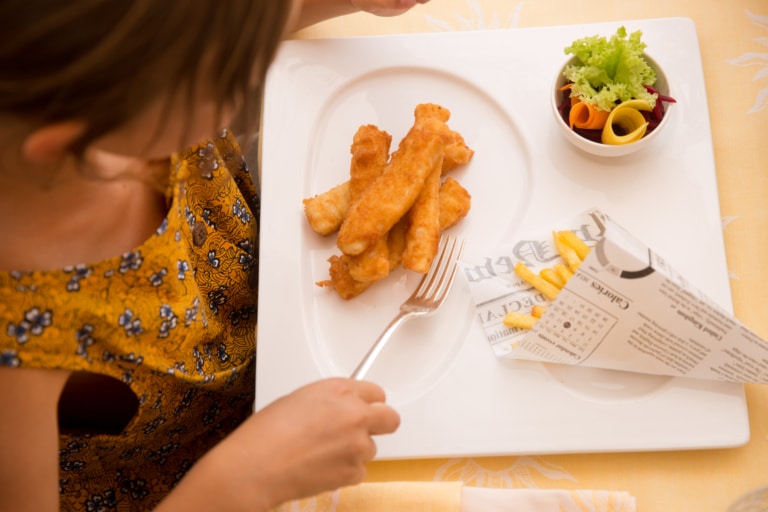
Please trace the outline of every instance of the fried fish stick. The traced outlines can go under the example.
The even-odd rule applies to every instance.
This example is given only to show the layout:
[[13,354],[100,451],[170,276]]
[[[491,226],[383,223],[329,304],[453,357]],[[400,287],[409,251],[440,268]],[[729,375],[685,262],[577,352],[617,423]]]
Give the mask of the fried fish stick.
[[338,230],[350,207],[350,183],[347,181],[330,189],[323,193],[311,198],[304,199],[303,202],[305,215],[311,228],[319,234],[325,236]]
[[[458,182],[453,186],[446,180],[441,187],[439,196],[440,202],[440,228],[443,230],[456,224],[464,217],[469,209],[468,195]],[[343,255],[341,256],[333,256],[329,259],[330,267],[330,280],[316,283],[320,286],[332,286],[340,296],[346,300],[353,298],[363,292],[373,283],[356,281],[350,274],[348,265],[350,257]],[[390,268],[390,272],[400,266],[406,241],[406,234],[409,223],[408,215],[401,218],[392,228],[387,235],[387,240]],[[463,203],[466,207],[445,207],[446,203],[453,205]]]
[[470,209],[471,205],[471,197],[467,190],[455,179],[449,177],[445,179],[440,188],[439,199],[439,222],[441,231],[450,228],[466,216]]
[[[305,213],[312,229],[323,236],[330,234],[338,230],[349,209],[350,203],[350,182],[345,182],[310,199],[304,199]],[[442,170],[443,175],[470,162],[474,154],[473,150],[466,146],[462,137],[457,132],[453,132],[452,141],[445,146]]]
[[333,255],[328,260],[330,266],[329,268],[330,282],[325,282],[317,283],[321,286],[330,284],[342,299],[348,300],[355,297],[367,289],[373,283],[356,281],[349,275],[348,258],[346,255]]
[[350,276],[357,281],[373,283],[384,278],[389,274],[391,265],[390,264],[389,248],[387,240],[388,236],[386,232],[363,252],[357,255],[347,256]]
[[[444,174],[458,167],[467,164],[472,158],[475,152],[466,145],[463,136],[459,133],[450,129],[445,125],[441,132],[446,140],[446,145],[444,149],[444,160],[442,166],[442,173]],[[450,113],[449,109],[433,103],[425,103],[417,105],[414,112],[415,118],[417,123],[429,118],[439,120],[446,124],[450,118]]]
[[369,124],[360,126],[354,135],[352,144],[350,148],[351,158],[349,176],[350,174],[350,201],[355,202],[366,188],[376,179],[380,176],[389,158],[389,153],[392,136],[385,132],[374,125]]
[[[350,207],[350,183],[347,181],[311,198],[304,199],[303,203],[306,216],[310,225],[315,232],[324,236],[334,232],[338,230]],[[445,147],[442,169],[443,175],[461,166],[465,165],[471,161],[474,152],[465,145],[451,143]]]
[[444,158],[442,168],[442,173],[445,174],[470,162],[474,155],[474,151],[466,145],[465,141],[462,135],[455,131],[451,131],[449,141],[446,145],[444,152]]
[[389,230],[410,208],[416,200],[426,179],[435,168],[441,165],[445,142],[440,134],[441,126],[446,126],[441,121],[430,118],[412,127],[390,159],[381,176],[372,183],[350,207],[349,211],[340,228],[337,238],[337,245],[342,252],[349,255],[360,254]]
[[[365,190],[381,175],[389,157],[389,152],[391,137],[388,133],[379,129],[373,125],[364,125],[359,127],[353,139],[353,143],[351,147],[352,158],[350,166],[350,204],[356,202]],[[387,241],[386,233],[360,254],[349,257],[347,262],[350,276],[357,281],[366,282],[375,282],[387,276],[390,268]]]
[[429,118],[436,119],[446,123],[450,118],[450,110],[438,104],[430,103],[423,103],[417,105],[414,110],[414,116],[417,123],[421,120]]
[[402,256],[406,246],[406,236],[409,225],[409,219],[407,215],[401,218],[392,228],[389,232],[387,237],[390,266],[390,272],[401,265],[402,261]]
[[406,234],[406,245],[402,258],[402,265],[408,269],[420,273],[427,272],[436,253],[440,239],[439,204],[440,181],[442,161],[433,170],[426,180],[418,198],[409,211],[409,228]]

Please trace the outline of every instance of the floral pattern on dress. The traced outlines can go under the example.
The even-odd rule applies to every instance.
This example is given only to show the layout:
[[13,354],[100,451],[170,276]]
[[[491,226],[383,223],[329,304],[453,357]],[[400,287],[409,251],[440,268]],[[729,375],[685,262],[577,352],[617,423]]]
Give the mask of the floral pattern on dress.
[[255,346],[258,196],[248,168],[232,135],[227,131],[173,158],[169,214],[155,233],[139,247],[113,259],[43,272],[0,272],[0,365],[14,367],[84,370],[114,377],[129,387],[138,399],[138,410],[123,431],[116,435],[61,435],[60,440],[60,490],[62,510],[143,510],[152,509],[206,451],[228,434],[251,413],[254,397]]

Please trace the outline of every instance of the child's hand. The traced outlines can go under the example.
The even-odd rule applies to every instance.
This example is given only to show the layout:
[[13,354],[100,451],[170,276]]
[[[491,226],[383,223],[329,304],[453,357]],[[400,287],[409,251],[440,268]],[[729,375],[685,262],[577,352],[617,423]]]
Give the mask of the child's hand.
[[380,16],[395,16],[406,12],[417,4],[424,4],[430,0],[351,0],[352,5],[363,11]]
[[237,487],[239,496],[230,496],[242,506],[250,504],[250,510],[259,510],[258,504],[271,508],[282,502],[361,482],[366,476],[365,464],[376,455],[376,447],[372,435],[393,433],[400,424],[399,414],[384,403],[385,397],[383,390],[373,383],[342,378],[330,378],[307,385],[277,400],[252,416],[216,449],[216,461],[226,461],[228,486]]

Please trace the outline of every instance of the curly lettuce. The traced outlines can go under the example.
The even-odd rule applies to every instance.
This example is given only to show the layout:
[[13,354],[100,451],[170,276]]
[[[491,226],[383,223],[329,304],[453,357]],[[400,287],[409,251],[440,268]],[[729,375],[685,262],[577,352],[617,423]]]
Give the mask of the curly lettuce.
[[566,78],[573,83],[571,94],[586,102],[595,104],[598,109],[610,111],[619,103],[633,99],[646,100],[653,109],[658,95],[647,90],[645,86],[652,86],[656,80],[655,72],[648,64],[643,55],[646,44],[641,41],[642,32],[638,30],[628,35],[624,26],[618,28],[616,33],[608,39],[602,36],[588,36],[577,40],[564,49],[565,53],[575,56],[578,61],[566,67],[563,73]]

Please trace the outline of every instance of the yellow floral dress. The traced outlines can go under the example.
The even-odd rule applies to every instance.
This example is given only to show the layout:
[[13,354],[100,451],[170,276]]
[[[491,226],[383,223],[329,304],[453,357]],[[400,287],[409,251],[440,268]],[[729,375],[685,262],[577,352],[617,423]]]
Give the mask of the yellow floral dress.
[[199,458],[244,420],[251,411],[254,397],[258,196],[246,165],[232,134],[223,131],[215,140],[205,142],[173,158],[169,214],[153,235],[133,251],[105,261],[42,272],[0,272],[0,364],[5,366],[83,370],[113,377],[129,387],[138,400],[138,410],[119,434],[67,435],[60,436],[60,490],[62,511],[151,510]]

